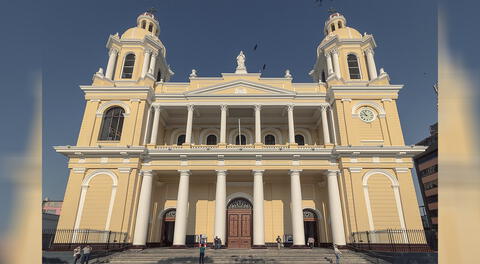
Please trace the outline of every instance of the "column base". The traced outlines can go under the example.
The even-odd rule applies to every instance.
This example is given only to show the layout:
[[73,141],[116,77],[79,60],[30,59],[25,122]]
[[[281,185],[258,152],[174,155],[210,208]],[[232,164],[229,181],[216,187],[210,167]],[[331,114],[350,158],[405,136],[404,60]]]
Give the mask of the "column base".
[[189,143],[183,143],[182,148],[190,149],[191,148],[191,144]]
[[250,248],[255,249],[267,249],[267,246],[263,245],[252,245],[252,247]]
[[147,144],[147,147],[150,148],[155,148],[156,146],[156,144],[149,144],[151,143]]
[[227,144],[225,143],[219,143],[218,146],[220,148],[226,148]]
[[263,145],[265,144],[261,143],[254,143],[254,147],[257,149],[259,149],[263,148]]
[[169,248],[176,249],[184,249],[188,247],[185,245],[174,245]]
[[298,144],[296,143],[288,143],[288,147],[291,148],[298,148]]
[[296,249],[309,249],[311,248],[306,245],[293,245],[289,248]]
[[324,144],[324,147],[327,148],[333,148],[334,146],[334,144],[330,143],[328,144]]

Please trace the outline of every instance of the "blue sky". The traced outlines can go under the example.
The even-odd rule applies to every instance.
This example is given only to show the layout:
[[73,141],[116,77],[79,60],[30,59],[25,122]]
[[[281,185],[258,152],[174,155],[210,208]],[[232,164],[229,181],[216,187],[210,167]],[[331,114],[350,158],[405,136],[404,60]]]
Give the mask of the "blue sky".
[[[323,27],[328,8],[333,7],[345,15],[349,26],[373,34],[378,45],[375,54],[377,68],[383,67],[390,76],[392,84],[404,84],[398,104],[406,144],[413,144],[428,135],[428,127],[437,120],[436,99],[431,85],[437,81],[437,44],[436,5],[433,1],[421,0],[390,1],[380,0],[324,0],[323,6],[317,6],[314,0],[287,1],[283,0],[242,1],[224,0],[187,1],[179,0],[94,1],[90,0],[74,1],[49,0],[47,5],[41,5],[36,1],[13,1],[0,11],[1,33],[13,40],[3,42],[2,49],[10,51],[2,55],[9,64],[0,64],[4,96],[0,112],[4,123],[0,153],[2,164],[6,164],[8,157],[24,151],[31,122],[33,98],[32,86],[34,73],[43,72],[43,187],[43,197],[62,200],[68,177],[67,159],[53,151],[53,145],[75,145],[78,134],[85,104],[79,85],[91,84],[92,75],[107,63],[107,51],[105,47],[109,34],[120,33],[135,25],[138,14],[153,6],[157,9],[161,30],[160,37],[167,49],[167,60],[175,74],[172,81],[186,81],[192,68],[197,69],[199,76],[218,76],[223,72],[234,72],[235,56],[243,49],[247,57],[247,67],[250,72],[258,71],[263,64],[267,65],[263,76],[272,77],[283,76],[285,69],[290,69],[295,82],[311,82],[308,74],[315,61],[315,50],[323,37]],[[461,0],[453,4],[445,2],[450,22],[459,17],[451,43],[467,65],[478,70],[477,61],[471,56],[466,56],[465,50],[473,48],[479,37],[470,33],[468,26],[476,20],[475,8],[466,9]],[[13,194],[6,166],[2,166],[0,182],[0,200],[9,200]],[[256,43],[259,47],[255,52],[251,51]],[[3,202],[0,209],[10,208]],[[19,11],[25,19],[18,19]]]

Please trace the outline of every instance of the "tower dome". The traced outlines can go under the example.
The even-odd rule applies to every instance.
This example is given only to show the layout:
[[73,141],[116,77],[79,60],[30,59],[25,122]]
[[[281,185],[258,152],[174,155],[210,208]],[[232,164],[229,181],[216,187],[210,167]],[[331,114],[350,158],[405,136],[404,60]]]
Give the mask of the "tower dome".
[[360,32],[353,28],[347,27],[347,22],[345,17],[341,14],[337,12],[330,14],[329,18],[328,19],[325,23],[324,29],[324,33],[326,36],[331,35],[336,35],[340,38],[362,38],[362,36]]
[[152,35],[158,37],[160,32],[160,28],[159,23],[155,16],[152,12],[147,11],[141,14],[137,18],[137,26],[129,29],[124,32],[121,37],[123,39],[143,39],[147,35]]

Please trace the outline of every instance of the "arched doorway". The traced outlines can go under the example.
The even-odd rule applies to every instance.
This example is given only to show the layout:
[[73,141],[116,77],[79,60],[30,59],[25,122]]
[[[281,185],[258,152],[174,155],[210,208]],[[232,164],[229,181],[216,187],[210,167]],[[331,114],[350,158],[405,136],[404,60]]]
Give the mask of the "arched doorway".
[[252,243],[252,205],[247,199],[243,198],[236,198],[229,203],[227,207],[227,244],[229,248],[250,248]]
[[174,229],[175,223],[176,209],[168,209],[164,214],[162,224],[161,245],[164,246],[172,246],[173,244],[173,239]]
[[304,209],[303,212],[304,222],[305,242],[308,244],[307,242],[309,237],[313,237],[315,239],[314,242],[314,247],[318,247],[319,243],[318,238],[318,219],[317,215],[315,211],[311,209]]

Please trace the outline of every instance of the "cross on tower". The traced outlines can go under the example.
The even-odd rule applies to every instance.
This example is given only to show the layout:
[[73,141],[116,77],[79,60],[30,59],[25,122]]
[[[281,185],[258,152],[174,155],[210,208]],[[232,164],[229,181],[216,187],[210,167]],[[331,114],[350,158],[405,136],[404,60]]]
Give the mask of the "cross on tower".
[[151,14],[155,14],[157,11],[157,9],[153,7],[149,8],[146,12],[147,12]]

